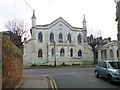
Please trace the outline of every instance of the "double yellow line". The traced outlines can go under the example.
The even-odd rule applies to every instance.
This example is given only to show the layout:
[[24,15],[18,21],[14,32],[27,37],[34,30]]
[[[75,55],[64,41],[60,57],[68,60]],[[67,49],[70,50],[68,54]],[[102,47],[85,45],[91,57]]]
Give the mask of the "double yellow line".
[[58,90],[57,86],[54,79],[53,78],[49,76],[50,80],[50,85],[51,83],[52,90]]
[[44,76],[48,77],[52,88],[52,90],[58,90],[58,88],[54,79],[48,75],[41,75]]

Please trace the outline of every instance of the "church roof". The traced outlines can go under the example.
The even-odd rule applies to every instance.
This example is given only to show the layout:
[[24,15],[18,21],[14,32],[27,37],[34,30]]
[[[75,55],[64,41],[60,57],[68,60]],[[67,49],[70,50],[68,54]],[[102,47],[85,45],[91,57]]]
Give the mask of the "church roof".
[[50,27],[54,25],[55,24],[60,21],[64,22],[67,26],[72,28],[75,29],[82,29],[84,28],[75,27],[71,26],[68,22],[61,17],[59,17],[59,18],[55,20],[49,24],[41,25],[35,25],[38,27],[49,27],[50,25]]

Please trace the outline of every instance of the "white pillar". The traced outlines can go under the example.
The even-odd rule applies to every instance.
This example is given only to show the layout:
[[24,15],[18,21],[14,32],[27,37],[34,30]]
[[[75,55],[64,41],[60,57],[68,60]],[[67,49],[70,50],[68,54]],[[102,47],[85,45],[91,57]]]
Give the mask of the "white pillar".
[[117,55],[116,54],[117,52],[114,46],[113,47],[113,60],[116,60]]
[[106,51],[106,59],[109,60],[110,56],[109,58],[110,54],[109,56],[110,53],[108,48]]
[[98,53],[98,61],[101,61],[101,50],[99,50]]

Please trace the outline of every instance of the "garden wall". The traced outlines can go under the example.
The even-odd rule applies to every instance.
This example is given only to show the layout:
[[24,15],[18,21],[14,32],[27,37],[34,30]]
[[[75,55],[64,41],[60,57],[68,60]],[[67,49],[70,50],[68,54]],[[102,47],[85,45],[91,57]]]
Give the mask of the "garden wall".
[[2,36],[2,88],[16,88],[17,84],[18,85],[22,78],[22,62],[23,58],[22,53],[19,49],[18,47],[17,47],[9,40],[3,35]]

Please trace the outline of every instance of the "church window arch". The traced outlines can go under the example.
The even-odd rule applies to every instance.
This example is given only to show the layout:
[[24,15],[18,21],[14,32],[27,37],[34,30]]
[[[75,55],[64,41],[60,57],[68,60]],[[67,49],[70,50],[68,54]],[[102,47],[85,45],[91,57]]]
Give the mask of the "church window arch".
[[38,57],[43,57],[43,54],[41,48],[38,52]]
[[117,57],[119,57],[119,52],[117,48]]
[[59,37],[59,43],[63,43],[63,36],[60,32]]
[[73,49],[71,47],[70,52],[70,57],[73,57]]
[[50,42],[54,42],[54,34],[52,32],[50,35]]
[[65,52],[63,48],[60,50],[60,57],[64,57]]
[[70,44],[71,42],[71,34],[68,34],[67,38],[69,42]]
[[43,36],[41,32],[38,34],[38,40],[39,42],[43,42]]
[[79,43],[83,42],[81,40],[81,35],[79,33],[78,38],[78,43]]
[[78,57],[82,57],[82,51],[80,49],[78,52]]

